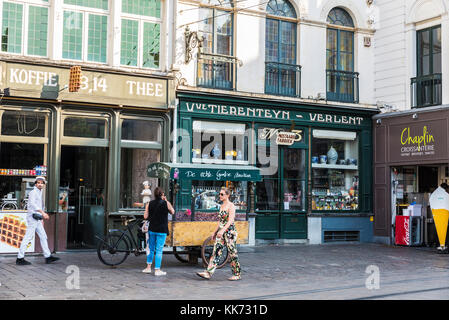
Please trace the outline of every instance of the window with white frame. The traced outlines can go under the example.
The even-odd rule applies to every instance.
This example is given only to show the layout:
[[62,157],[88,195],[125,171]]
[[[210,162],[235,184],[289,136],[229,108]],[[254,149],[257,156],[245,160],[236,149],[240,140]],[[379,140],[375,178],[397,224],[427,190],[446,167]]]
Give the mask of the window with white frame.
[[49,13],[49,4],[48,0],[31,0],[29,1],[3,1],[2,6],[1,52],[21,54],[33,56],[48,56],[48,35]]
[[121,32],[121,50],[120,63],[121,65],[145,68],[149,68],[160,69],[161,45],[161,0],[122,0],[122,7]]
[[109,7],[108,0],[64,0],[63,11],[63,42],[62,55],[63,59],[86,61],[103,63],[107,62]]

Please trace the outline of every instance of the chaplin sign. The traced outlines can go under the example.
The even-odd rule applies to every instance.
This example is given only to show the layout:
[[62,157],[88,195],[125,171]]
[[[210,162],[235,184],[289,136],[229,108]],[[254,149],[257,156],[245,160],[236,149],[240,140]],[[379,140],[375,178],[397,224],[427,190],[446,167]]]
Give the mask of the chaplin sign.
[[389,152],[391,162],[416,160],[426,160],[437,159],[447,157],[447,125],[445,120],[435,120],[431,121],[424,121],[391,126],[389,134],[390,146]]

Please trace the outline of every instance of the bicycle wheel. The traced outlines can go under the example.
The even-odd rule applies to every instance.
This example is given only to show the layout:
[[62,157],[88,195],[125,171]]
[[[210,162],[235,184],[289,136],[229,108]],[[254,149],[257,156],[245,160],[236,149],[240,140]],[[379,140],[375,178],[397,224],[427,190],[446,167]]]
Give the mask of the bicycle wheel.
[[187,263],[189,262],[188,257],[188,252],[187,247],[178,247],[174,246],[173,249],[173,253],[174,255],[177,259],[178,260],[183,263]]
[[115,266],[123,263],[126,259],[130,252],[130,243],[129,238],[125,233],[124,235],[118,234],[108,234],[104,240],[99,241],[97,248],[97,253],[100,260],[103,264],[110,266]]
[[[203,262],[203,266],[206,267],[209,263],[210,259],[212,255],[215,242],[216,241],[211,239],[213,238],[210,236],[204,241],[202,246],[201,249],[201,257]],[[229,256],[227,246],[224,246],[222,255],[217,266],[218,269],[222,268],[228,261],[229,260]]]

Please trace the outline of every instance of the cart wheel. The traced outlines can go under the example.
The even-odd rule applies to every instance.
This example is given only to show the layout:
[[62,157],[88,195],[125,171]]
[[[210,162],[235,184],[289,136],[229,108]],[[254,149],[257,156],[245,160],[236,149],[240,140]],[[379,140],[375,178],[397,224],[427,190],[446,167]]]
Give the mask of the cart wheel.
[[173,249],[173,253],[176,258],[181,262],[183,263],[187,263],[189,262],[188,258],[188,254],[189,252],[186,247],[178,246],[179,247],[174,246]]
[[115,266],[120,264],[125,261],[129,254],[130,253],[129,238],[126,234],[122,236],[118,234],[108,234],[104,239],[98,242],[97,250],[97,254],[101,262],[109,266]]
[[[211,236],[210,235],[204,242],[201,248],[201,255],[204,267],[208,267],[209,261],[212,255],[215,241],[214,239],[213,241]],[[224,246],[223,251],[223,253],[217,267],[219,269],[221,268],[228,262],[229,258],[227,246]]]

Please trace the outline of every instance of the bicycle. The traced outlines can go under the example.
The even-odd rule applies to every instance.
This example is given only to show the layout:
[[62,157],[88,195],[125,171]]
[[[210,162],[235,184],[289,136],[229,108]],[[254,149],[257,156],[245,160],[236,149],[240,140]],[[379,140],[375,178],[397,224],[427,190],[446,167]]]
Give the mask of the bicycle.
[[[104,239],[96,235],[95,237],[99,240],[97,247],[97,254],[101,262],[109,266],[115,266],[124,262],[129,254],[133,253],[137,256],[142,254],[146,254],[146,240],[145,235],[141,230],[140,223],[144,220],[133,217],[130,219],[125,221],[126,230],[115,229],[111,229],[105,237]],[[133,234],[133,230],[137,227],[136,238]]]

